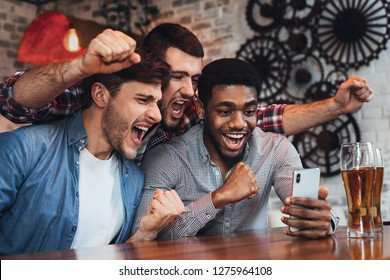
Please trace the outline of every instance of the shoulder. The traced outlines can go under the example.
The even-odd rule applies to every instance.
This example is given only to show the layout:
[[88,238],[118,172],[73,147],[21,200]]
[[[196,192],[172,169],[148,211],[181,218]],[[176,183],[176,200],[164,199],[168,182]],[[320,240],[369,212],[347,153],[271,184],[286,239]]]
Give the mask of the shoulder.
[[295,147],[293,145],[289,139],[285,136],[281,134],[270,132],[265,132],[260,129],[256,127],[252,134],[253,136],[249,144],[251,150],[255,149],[262,153],[266,151],[271,152],[278,152],[283,150],[287,150],[296,151]]
[[158,145],[152,149],[146,152],[142,162],[143,170],[146,165],[148,169],[152,168],[172,166],[178,169],[178,164],[175,163],[186,161],[191,157],[194,156],[195,151],[198,149],[200,139],[202,139],[202,133],[203,129],[201,125],[196,125],[189,130],[184,134],[180,136],[177,136],[166,142]]

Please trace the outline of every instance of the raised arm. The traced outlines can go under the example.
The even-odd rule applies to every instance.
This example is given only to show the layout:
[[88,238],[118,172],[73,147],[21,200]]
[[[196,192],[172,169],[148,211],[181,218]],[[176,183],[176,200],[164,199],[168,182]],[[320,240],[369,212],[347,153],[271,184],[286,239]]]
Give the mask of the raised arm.
[[98,73],[110,73],[115,72],[139,62],[140,58],[138,54],[134,53],[136,45],[136,42],[130,37],[119,31],[114,31],[110,29],[106,29],[91,41],[84,55],[73,60],[64,62],[39,66],[31,69],[18,79],[14,85],[13,90],[14,99],[19,104],[28,108],[39,108],[44,106],[54,99],[72,85],[86,77]]
[[306,104],[288,105],[284,108],[283,117],[283,127],[285,135],[292,135],[300,133],[308,129],[330,121],[344,114],[352,112],[362,106],[364,102],[372,101],[373,95],[371,88],[367,85],[366,80],[360,77],[350,77],[349,79],[341,84],[335,96],[327,99]]

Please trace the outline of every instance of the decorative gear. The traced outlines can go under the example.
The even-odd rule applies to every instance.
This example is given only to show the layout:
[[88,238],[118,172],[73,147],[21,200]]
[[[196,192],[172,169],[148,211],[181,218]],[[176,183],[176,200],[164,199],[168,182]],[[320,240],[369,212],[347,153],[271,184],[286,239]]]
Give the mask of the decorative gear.
[[292,58],[293,61],[299,61],[292,63],[291,75],[286,88],[285,93],[288,97],[293,103],[300,103],[307,102],[306,97],[306,92],[311,85],[323,81],[324,77],[324,71],[323,66],[318,58],[314,56],[297,55]]
[[287,0],[285,4],[286,5],[285,12],[283,18],[285,26],[292,26],[297,27],[307,25],[318,13],[320,9],[321,5],[321,0]]
[[249,0],[247,5],[245,14],[247,22],[250,27],[254,32],[265,33],[281,25],[283,16],[285,11],[285,0],[274,1],[268,0]]
[[325,58],[328,63],[333,65],[337,68],[353,68],[357,69],[364,65],[368,65],[371,60],[378,58],[379,53],[386,48],[386,43],[389,38],[390,18],[390,5],[388,0],[340,0],[338,1],[323,1],[321,13],[316,17],[315,28],[317,30],[314,34],[316,38],[321,55]]
[[258,36],[248,40],[241,46],[236,55],[238,58],[248,62],[254,66],[259,72],[261,79],[261,90],[259,98],[259,104],[267,104],[278,103],[278,100],[281,99],[282,92],[286,86],[287,81],[289,77],[290,69],[291,65],[290,58],[287,53],[282,44],[281,44],[274,38],[262,36]]
[[360,141],[360,132],[357,122],[351,114],[346,114],[328,123],[318,126],[298,135],[294,136],[292,142],[300,155],[304,168],[319,167],[321,171],[321,175],[327,177],[333,176],[339,174],[340,170],[339,161],[339,155],[340,145],[343,143]]

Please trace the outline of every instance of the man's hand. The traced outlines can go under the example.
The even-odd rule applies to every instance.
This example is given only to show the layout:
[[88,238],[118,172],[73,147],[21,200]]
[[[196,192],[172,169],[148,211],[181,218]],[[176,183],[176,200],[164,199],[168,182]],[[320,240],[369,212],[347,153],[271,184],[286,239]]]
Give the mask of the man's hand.
[[87,76],[97,73],[112,73],[137,63],[140,61],[140,56],[134,52],[136,47],[136,41],[122,32],[109,29],[106,29],[91,41],[87,49],[80,62],[80,71]]
[[[285,229],[284,233],[291,236],[309,238],[324,238],[332,232],[331,219],[331,204],[326,201],[328,194],[327,188],[319,188],[319,198],[317,199],[301,197],[287,197],[285,201],[285,206],[281,207],[281,212],[285,214],[294,216],[294,218],[286,216],[281,217],[282,222],[289,226],[299,228],[299,230],[295,232],[291,232],[289,228]],[[293,205],[305,207],[304,208],[298,207],[292,207]]]
[[238,202],[246,198],[250,199],[255,197],[258,193],[259,187],[258,181],[249,165],[239,162],[228,176],[225,181],[223,185],[216,190],[211,194],[212,201],[215,207],[215,208],[219,209],[226,205],[226,204]]
[[344,113],[349,113],[361,107],[364,102],[368,102],[372,100],[374,95],[372,90],[367,84],[366,80],[361,77],[353,76],[341,84],[334,98],[334,102],[338,104],[343,112]]
[[154,194],[146,214],[141,219],[139,228],[137,231],[127,242],[142,241],[151,240],[155,239],[159,231],[167,225],[184,211],[184,205],[175,190],[163,191],[158,188]]

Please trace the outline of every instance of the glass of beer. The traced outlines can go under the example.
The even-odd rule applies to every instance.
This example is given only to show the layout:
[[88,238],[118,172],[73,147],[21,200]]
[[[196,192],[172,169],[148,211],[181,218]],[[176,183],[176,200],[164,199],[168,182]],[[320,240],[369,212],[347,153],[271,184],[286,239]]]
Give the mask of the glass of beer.
[[348,208],[348,217],[347,236],[351,238],[370,237],[374,237],[375,233],[375,229],[372,212],[375,177],[375,165],[374,150],[372,144],[369,142],[354,142],[354,143],[341,144],[340,157],[340,164],[344,188],[346,193]]
[[375,176],[375,182],[373,198],[373,208],[372,213],[374,221],[375,231],[376,232],[378,233],[383,231],[382,219],[381,212],[381,196],[384,174],[384,169],[383,158],[382,153],[380,148],[375,148],[374,150],[375,164],[376,171]]

